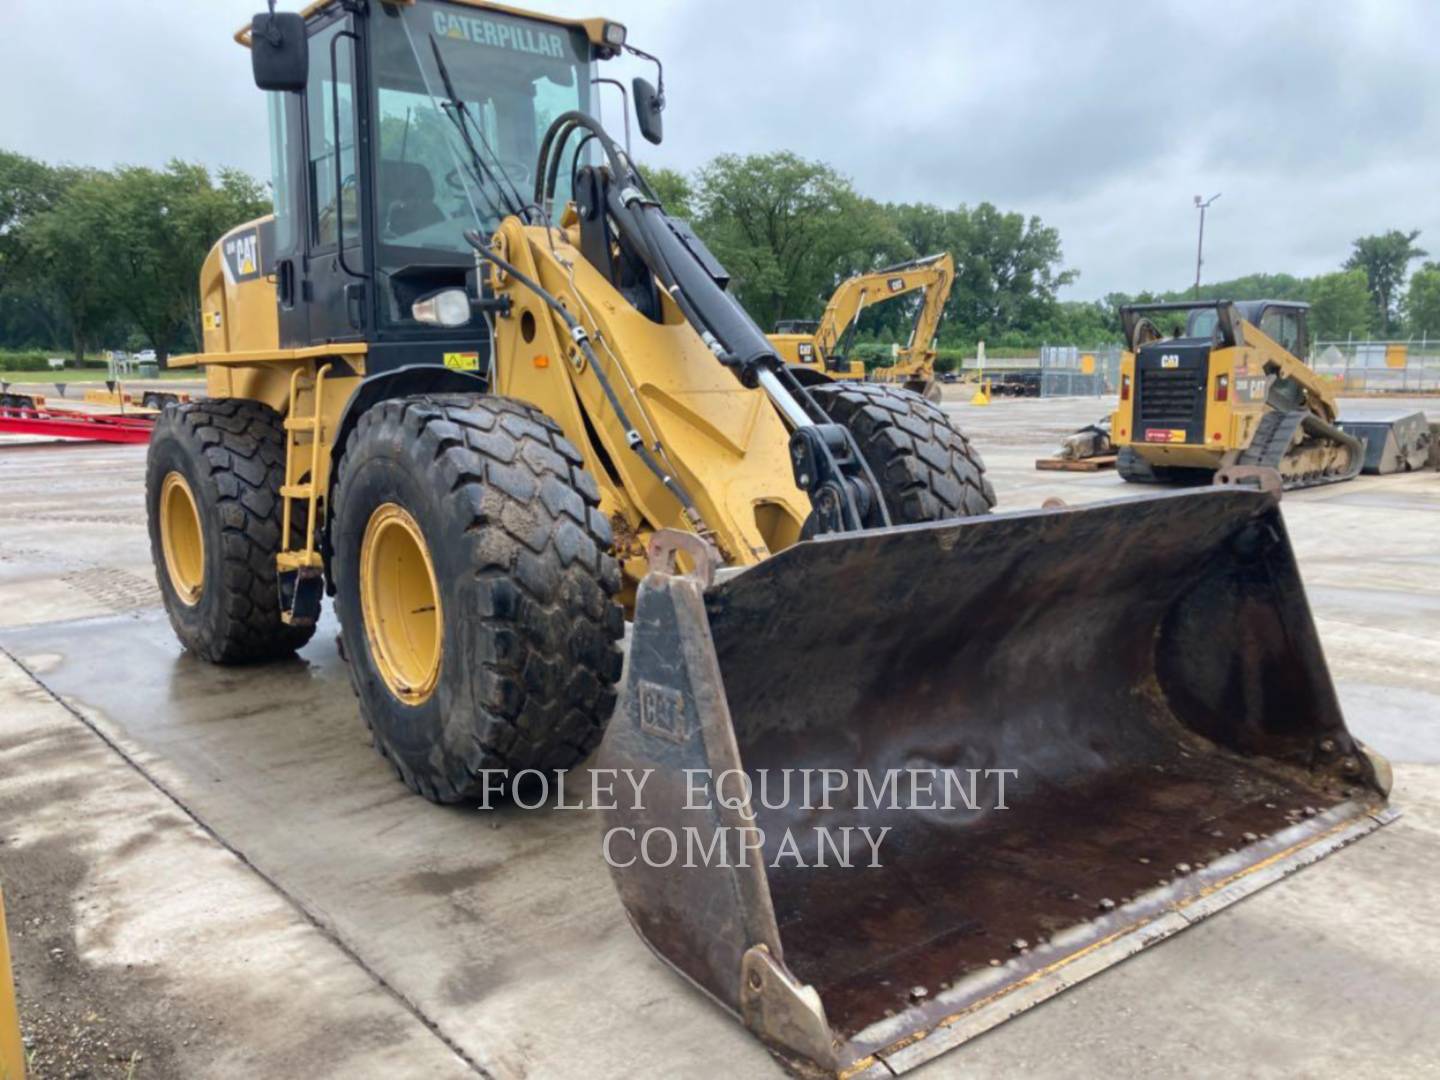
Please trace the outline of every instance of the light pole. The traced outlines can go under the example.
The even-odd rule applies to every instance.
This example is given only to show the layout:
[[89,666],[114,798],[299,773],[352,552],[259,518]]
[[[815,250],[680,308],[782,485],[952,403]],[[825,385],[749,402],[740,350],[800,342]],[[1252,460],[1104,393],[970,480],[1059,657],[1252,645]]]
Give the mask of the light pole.
[[1219,198],[1221,193],[1217,193],[1204,201],[1199,195],[1194,196],[1194,205],[1200,211],[1199,226],[1199,235],[1197,245],[1196,275],[1194,289],[1194,298],[1199,299],[1201,280],[1201,269],[1203,261],[1203,243],[1205,212],[1208,207]]

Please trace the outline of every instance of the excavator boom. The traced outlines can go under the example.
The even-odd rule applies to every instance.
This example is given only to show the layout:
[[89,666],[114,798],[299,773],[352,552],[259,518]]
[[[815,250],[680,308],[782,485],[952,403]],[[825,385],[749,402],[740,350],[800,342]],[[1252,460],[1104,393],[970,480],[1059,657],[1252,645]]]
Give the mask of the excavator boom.
[[950,253],[941,253],[852,276],[841,283],[832,294],[821,317],[808,334],[793,332],[792,323],[781,326],[786,332],[771,335],[771,340],[790,363],[817,364],[833,378],[864,378],[863,363],[848,360],[849,344],[863,312],[872,305],[924,291],[906,346],[898,348],[895,363],[874,372],[875,381],[899,384],[937,401],[934,383],[934,342],[954,280],[954,261]]

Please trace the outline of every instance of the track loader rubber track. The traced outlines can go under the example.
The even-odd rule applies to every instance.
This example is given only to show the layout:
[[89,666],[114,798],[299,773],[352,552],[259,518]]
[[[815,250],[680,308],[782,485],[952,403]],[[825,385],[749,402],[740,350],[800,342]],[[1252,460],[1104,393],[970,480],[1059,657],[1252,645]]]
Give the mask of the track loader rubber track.
[[1154,466],[1143,458],[1130,446],[1121,446],[1117,452],[1116,469],[1119,476],[1128,483],[1196,485],[1201,482],[1201,478],[1209,475],[1206,470],[1167,466]]
[[[1360,473],[1364,460],[1363,443],[1304,409],[1286,411],[1272,410],[1263,416],[1249,446],[1239,457],[1238,464],[1271,468],[1281,473],[1284,490],[1293,490],[1350,480]],[[1285,471],[1285,460],[1291,453],[1297,431],[1303,429],[1317,439],[1328,440],[1345,446],[1350,450],[1349,465],[1345,470],[1334,470],[1312,475]]]

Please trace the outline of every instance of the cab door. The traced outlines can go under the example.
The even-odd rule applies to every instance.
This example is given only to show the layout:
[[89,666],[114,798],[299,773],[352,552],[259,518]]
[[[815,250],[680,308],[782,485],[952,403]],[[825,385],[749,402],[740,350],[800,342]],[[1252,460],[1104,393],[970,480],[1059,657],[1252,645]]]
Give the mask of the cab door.
[[261,243],[265,272],[274,286],[278,312],[279,345],[287,349],[311,345],[309,318],[306,305],[301,302],[303,268],[306,255],[305,214],[304,96],[300,93],[270,92],[269,97],[269,125],[274,221],[270,228],[261,227]]
[[365,157],[360,148],[362,121],[359,111],[357,65],[362,52],[352,16],[342,14],[313,30],[309,40],[309,76],[305,96],[306,253],[301,271],[301,296],[308,319],[310,340],[314,343],[365,339],[368,328],[366,237]]

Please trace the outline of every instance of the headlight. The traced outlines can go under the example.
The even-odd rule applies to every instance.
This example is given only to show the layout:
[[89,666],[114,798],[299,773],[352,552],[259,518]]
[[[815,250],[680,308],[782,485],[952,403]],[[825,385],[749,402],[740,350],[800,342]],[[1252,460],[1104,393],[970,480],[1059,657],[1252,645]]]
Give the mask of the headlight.
[[615,23],[606,23],[603,30],[603,38],[606,43],[616,48],[620,48],[625,44],[627,32],[626,28],[623,24]]
[[417,321],[429,325],[448,327],[458,327],[466,325],[471,321],[471,304],[467,292],[460,288],[450,288],[435,292],[412,303],[412,315]]

